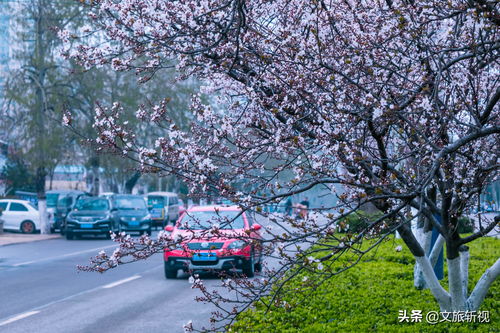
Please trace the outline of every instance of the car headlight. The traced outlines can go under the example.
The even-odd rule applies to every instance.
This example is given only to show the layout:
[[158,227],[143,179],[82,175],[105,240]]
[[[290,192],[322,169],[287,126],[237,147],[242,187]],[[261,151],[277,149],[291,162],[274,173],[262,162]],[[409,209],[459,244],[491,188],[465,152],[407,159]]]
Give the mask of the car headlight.
[[152,215],[148,214],[142,218],[142,221],[146,221],[151,219],[151,216]]
[[241,240],[236,240],[229,244],[228,249],[241,249],[247,246],[248,245],[245,241]]

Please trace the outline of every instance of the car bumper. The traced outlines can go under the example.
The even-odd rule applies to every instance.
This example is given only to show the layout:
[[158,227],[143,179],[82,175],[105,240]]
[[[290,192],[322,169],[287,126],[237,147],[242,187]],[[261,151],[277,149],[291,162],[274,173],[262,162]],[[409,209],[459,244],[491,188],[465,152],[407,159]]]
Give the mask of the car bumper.
[[90,234],[110,233],[110,228],[108,227],[106,228],[67,228],[66,231],[68,233],[73,233]]
[[81,226],[83,225],[69,222],[66,227],[66,232],[71,233],[79,233],[83,234],[84,233],[88,234],[109,233],[111,229],[111,225],[105,222],[100,224],[95,224],[90,228],[86,228]]
[[127,224],[129,223],[120,222],[121,230],[126,231],[143,231],[151,229],[151,222],[142,222],[136,226]]
[[168,221],[165,219],[152,219],[152,225],[155,226],[163,226],[168,224]]
[[217,257],[217,261],[194,261],[190,258],[184,257],[174,257],[170,256],[166,262],[167,266],[171,267],[173,269],[183,269],[184,271],[193,270],[191,271],[200,270],[221,270],[242,269],[244,263],[248,261],[248,258],[241,256]]

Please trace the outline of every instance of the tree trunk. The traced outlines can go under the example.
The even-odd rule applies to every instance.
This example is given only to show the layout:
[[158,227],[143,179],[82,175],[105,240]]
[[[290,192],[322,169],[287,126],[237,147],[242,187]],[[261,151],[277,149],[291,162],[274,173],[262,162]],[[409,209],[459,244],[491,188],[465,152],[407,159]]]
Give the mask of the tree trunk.
[[141,176],[141,173],[139,172],[135,172],[133,176],[126,181],[125,186],[125,192],[129,194],[133,192],[132,191],[134,187],[137,183]]
[[91,173],[90,186],[90,190],[89,192],[94,196],[98,196],[99,194],[100,182],[100,160],[98,155],[93,152],[89,162],[90,166]]
[[466,309],[466,299],[463,292],[463,284],[460,257],[457,257],[452,259],[447,259],[448,270],[449,288],[450,293],[451,297],[451,311],[462,311]]
[[467,310],[472,311],[477,311],[482,303],[487,292],[492,283],[496,280],[500,274],[500,258],[490,268],[486,270],[479,280],[471,294],[467,300]]
[[40,217],[40,230],[41,234],[50,234],[50,229],[49,220],[47,212],[46,198],[45,191],[45,186],[46,172],[43,167],[38,167],[36,175],[36,187],[38,202],[38,209]]
[[[420,214],[419,219],[417,226],[417,235],[415,235],[417,240],[423,249],[426,256],[431,256],[431,251],[434,251],[437,247],[438,243],[437,241],[431,250],[432,232],[433,228],[432,226],[432,222],[427,218]],[[418,289],[422,289],[427,288],[424,277],[423,272],[417,261],[414,268],[414,286]],[[437,194],[436,189],[432,186],[427,192],[429,199],[436,203]],[[420,206],[421,210],[424,206],[423,199],[421,199]],[[431,261],[431,266],[434,267],[435,261],[433,265]],[[440,252],[440,247],[437,253],[438,255]]]

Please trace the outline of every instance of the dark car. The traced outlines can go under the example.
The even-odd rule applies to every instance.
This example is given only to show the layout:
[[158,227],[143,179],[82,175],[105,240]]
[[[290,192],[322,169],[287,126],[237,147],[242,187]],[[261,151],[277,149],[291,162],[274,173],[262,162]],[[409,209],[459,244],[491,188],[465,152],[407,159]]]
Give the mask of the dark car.
[[114,214],[118,222],[119,231],[126,231],[139,232],[140,234],[147,233],[151,236],[152,224],[151,216],[150,214],[145,200],[143,196],[135,195],[114,195],[111,197]]
[[51,231],[52,232],[59,230],[63,233],[65,225],[65,220],[69,212],[73,210],[78,200],[81,198],[89,197],[91,195],[83,191],[73,190],[52,190],[46,192],[47,206],[47,210],[51,215],[50,223]]
[[65,228],[66,238],[69,240],[73,239],[75,235],[90,234],[98,235],[103,234],[110,238],[110,231],[119,231],[117,220],[114,216],[113,209],[110,200],[106,198],[94,197],[80,198],[74,208],[66,217],[66,224]]

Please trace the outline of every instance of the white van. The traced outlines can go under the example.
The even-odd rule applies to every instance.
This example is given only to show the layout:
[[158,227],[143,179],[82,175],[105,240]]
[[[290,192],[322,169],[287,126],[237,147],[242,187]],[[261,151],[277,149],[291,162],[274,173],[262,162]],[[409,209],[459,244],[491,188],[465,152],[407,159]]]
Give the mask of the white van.
[[148,208],[150,213],[152,221],[154,226],[160,226],[164,227],[169,224],[169,222],[175,223],[179,217],[179,202],[178,195],[173,192],[151,192],[146,195]]

